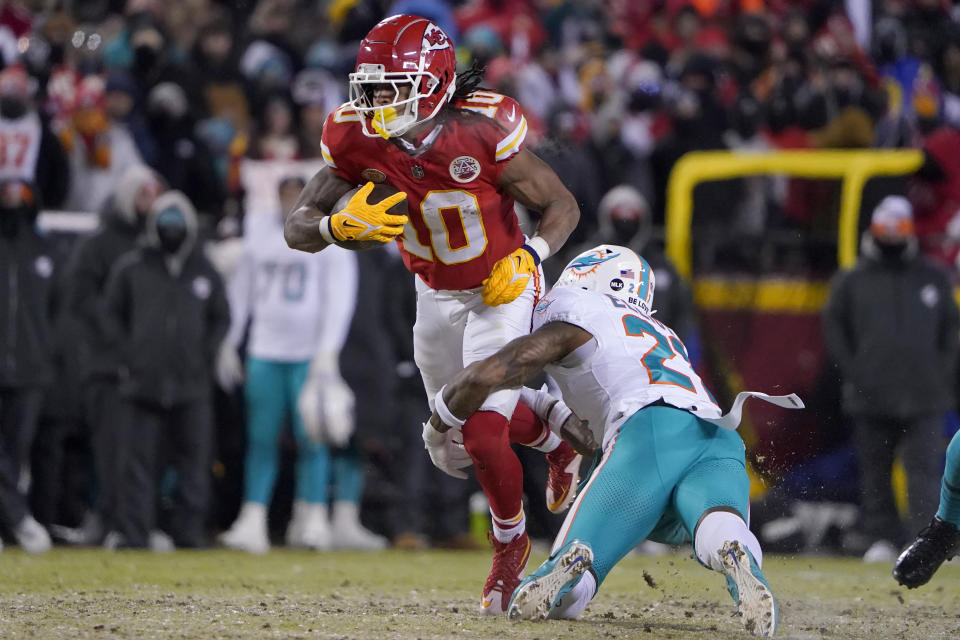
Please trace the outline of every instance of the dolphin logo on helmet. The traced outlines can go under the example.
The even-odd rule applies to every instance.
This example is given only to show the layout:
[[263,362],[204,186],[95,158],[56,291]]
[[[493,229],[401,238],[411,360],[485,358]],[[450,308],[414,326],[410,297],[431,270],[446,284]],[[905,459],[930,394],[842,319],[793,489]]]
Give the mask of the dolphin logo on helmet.
[[615,253],[605,254],[605,252],[596,250],[586,253],[573,260],[567,268],[572,270],[578,277],[582,277],[596,270],[603,263],[621,256],[619,253]]
[[577,255],[566,267],[554,286],[559,287],[570,286],[598,292],[613,296],[638,308],[646,314],[651,314],[655,283],[655,277],[652,269],[646,260],[628,248],[615,245],[601,245]]

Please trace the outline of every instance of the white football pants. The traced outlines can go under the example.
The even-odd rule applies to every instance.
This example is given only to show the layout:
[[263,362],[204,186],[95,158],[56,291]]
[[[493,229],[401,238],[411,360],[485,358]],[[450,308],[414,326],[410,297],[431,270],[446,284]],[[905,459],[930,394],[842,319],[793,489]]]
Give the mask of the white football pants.
[[[492,355],[511,340],[530,333],[533,310],[538,296],[544,295],[542,270],[539,277],[531,278],[524,292],[512,302],[494,307],[483,305],[480,288],[465,290],[433,290],[416,275],[417,303],[417,316],[413,331],[415,361],[420,371],[432,411],[436,393],[467,365]],[[517,390],[498,390],[487,398],[480,410],[496,411],[510,420],[521,393]]]

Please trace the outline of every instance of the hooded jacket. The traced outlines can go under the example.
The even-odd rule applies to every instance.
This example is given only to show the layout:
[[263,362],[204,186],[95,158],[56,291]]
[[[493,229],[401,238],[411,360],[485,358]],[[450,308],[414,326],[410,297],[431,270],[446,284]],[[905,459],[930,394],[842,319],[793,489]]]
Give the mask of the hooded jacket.
[[75,316],[81,327],[81,372],[84,378],[116,376],[120,366],[119,355],[111,349],[103,335],[103,302],[107,280],[112,268],[120,256],[136,248],[140,229],[135,204],[136,195],[145,184],[158,179],[155,173],[145,166],[140,165],[129,168],[119,183],[111,201],[102,215],[99,229],[79,242],[72,254],[66,272],[67,311]]
[[21,221],[20,230],[12,237],[0,236],[0,387],[28,387],[45,385],[52,380],[54,351],[52,326],[53,312],[52,298],[53,294],[55,263],[49,246],[30,224]]
[[960,316],[948,276],[942,269],[921,257],[910,255],[896,260],[884,259],[866,250],[854,268],[836,274],[823,319],[828,352],[843,377],[842,403],[846,413],[900,419],[911,419],[944,412],[953,405],[954,367],[959,345]]
[[[111,274],[106,293],[105,333],[118,350],[121,364],[121,393],[139,401],[166,408],[208,398],[214,358],[229,326],[229,310],[222,280],[197,243],[197,221],[195,209],[181,192],[170,191],[157,198],[146,221],[144,246],[120,258]],[[187,222],[187,238],[174,254],[168,254],[159,246],[156,222],[158,213],[169,208],[179,208]]]

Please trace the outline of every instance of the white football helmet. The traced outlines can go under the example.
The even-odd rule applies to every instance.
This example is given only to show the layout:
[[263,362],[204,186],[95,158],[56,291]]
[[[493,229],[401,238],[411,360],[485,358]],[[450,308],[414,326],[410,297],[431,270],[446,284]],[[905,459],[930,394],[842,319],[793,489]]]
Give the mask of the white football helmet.
[[655,276],[648,262],[627,247],[603,244],[579,254],[566,266],[554,286],[559,287],[577,287],[614,296],[638,308],[648,315],[652,312],[652,304],[655,287]]

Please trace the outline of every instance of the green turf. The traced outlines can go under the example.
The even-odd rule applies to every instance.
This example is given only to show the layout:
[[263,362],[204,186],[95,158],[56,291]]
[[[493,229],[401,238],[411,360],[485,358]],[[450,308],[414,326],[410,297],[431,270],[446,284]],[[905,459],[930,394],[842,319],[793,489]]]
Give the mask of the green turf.
[[[577,622],[516,623],[478,615],[479,591],[490,564],[487,552],[368,553],[317,553],[277,551],[262,557],[227,551],[157,553],[57,550],[43,556],[29,556],[13,548],[0,553],[0,638],[108,638],[337,638],[412,639],[487,638],[532,640],[596,638],[745,638],[720,576],[702,568],[685,553],[658,558],[632,556],[616,567],[583,617]],[[764,568],[782,607],[781,638],[960,639],[960,569],[947,564],[929,585],[917,591],[902,590],[889,576],[889,566],[868,565],[852,560],[769,556]],[[542,553],[531,558],[531,567],[544,558]]]

